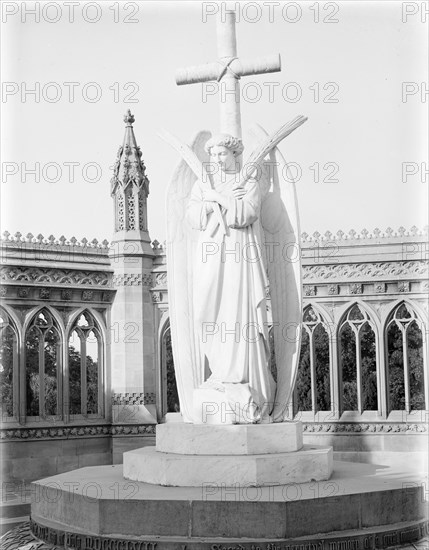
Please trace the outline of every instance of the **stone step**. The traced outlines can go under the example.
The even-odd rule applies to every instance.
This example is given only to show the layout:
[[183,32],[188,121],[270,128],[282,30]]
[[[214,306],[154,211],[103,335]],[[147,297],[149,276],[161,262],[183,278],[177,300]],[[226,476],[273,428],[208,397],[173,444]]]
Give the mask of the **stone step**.
[[167,423],[158,425],[156,431],[156,448],[159,452],[192,455],[243,455],[284,453],[298,451],[303,446],[302,435],[302,423],[297,421],[263,424],[219,425],[180,423]]
[[198,487],[223,484],[227,486],[260,487],[328,480],[332,472],[333,464],[333,454],[332,447],[325,447],[313,445],[305,445],[299,451],[268,454],[230,455],[198,455],[167,453],[158,451],[152,447],[147,447],[126,452],[123,457],[124,478],[131,480],[165,486],[182,487]]
[[[228,540],[291,540],[304,537],[342,536],[346,531],[369,530],[415,522],[422,523],[426,517],[427,504],[424,500],[424,478],[418,474],[377,465],[334,462],[334,475],[327,481],[269,487],[229,486],[223,485],[204,487],[165,487],[124,479],[122,466],[88,467],[34,482],[34,500],[31,513],[32,519],[40,526],[64,532],[91,533],[99,538],[113,536],[128,540],[153,541],[157,537],[170,537],[171,541],[186,539]],[[331,548],[327,545],[325,550],[370,550],[370,547]],[[154,550],[142,548],[123,547],[122,550]],[[101,549],[99,542],[94,541],[93,550]],[[260,550],[278,550],[264,546]],[[324,550],[309,547],[301,550]],[[402,535],[402,543],[407,536],[408,531]],[[416,537],[419,532],[415,531],[409,537]],[[109,550],[121,550],[112,546]]]

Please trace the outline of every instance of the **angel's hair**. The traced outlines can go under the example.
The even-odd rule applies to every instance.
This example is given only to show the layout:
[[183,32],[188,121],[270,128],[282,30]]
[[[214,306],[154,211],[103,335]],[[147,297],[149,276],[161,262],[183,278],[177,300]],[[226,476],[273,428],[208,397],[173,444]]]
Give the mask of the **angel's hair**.
[[233,152],[237,156],[241,155],[244,149],[241,139],[232,136],[228,134],[216,134],[207,141],[205,145],[205,151],[209,154],[212,147],[217,146],[223,146],[227,148]]

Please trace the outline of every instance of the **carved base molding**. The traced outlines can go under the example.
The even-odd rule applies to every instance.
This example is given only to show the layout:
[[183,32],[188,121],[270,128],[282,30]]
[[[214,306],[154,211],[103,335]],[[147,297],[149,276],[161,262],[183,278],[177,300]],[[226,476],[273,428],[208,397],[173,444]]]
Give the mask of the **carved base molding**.
[[[80,437],[155,435],[156,431],[156,424],[117,424],[111,425],[63,426],[58,426],[39,428],[28,427],[2,428],[0,432],[0,440],[6,441],[13,440],[40,440],[82,438]],[[303,433],[356,434],[409,434],[428,433],[428,427],[426,423],[377,423],[331,422],[323,423],[303,422]]]
[[[410,544],[416,542],[429,534],[428,521],[420,520],[409,525],[398,528],[383,526],[365,533],[363,529],[357,532],[350,532],[346,535],[339,536],[335,534],[322,537],[316,537],[276,540],[271,541],[256,539],[238,544],[230,544],[229,549],[240,550],[272,550],[276,549],[283,550],[368,550],[387,548],[392,546]],[[75,533],[75,532],[56,529],[30,519],[30,530],[34,537],[48,544],[63,548],[85,550],[172,550],[178,548],[179,540],[161,540],[148,536],[139,539]],[[211,541],[204,541],[186,540],[186,544],[180,544],[182,548],[191,550],[221,550],[229,539],[223,539],[219,545],[219,539],[215,539],[216,545]],[[34,542],[33,538],[28,542]]]
[[118,436],[124,435],[122,436],[145,435],[155,435],[156,431],[156,424],[138,425],[122,424],[124,425],[115,425],[111,427],[111,436]]
[[336,423],[332,422],[324,423],[303,422],[303,431],[309,433],[377,433],[381,434],[386,433],[427,433],[428,427],[426,423],[344,423],[340,422]]
[[29,428],[0,429],[0,440],[6,441],[21,440],[31,441],[40,440],[65,439],[70,439],[86,437],[88,438],[105,436],[106,437],[122,435],[126,436],[139,435],[155,435],[155,424],[140,425],[126,424],[120,424],[116,425],[96,425],[68,427]]

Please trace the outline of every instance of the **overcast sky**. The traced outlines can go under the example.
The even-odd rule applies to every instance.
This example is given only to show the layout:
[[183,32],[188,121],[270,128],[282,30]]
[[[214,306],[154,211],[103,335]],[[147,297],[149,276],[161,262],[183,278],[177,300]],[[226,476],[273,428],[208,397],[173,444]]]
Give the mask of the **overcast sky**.
[[[200,84],[177,87],[174,76],[177,68],[216,61],[215,11],[221,11],[221,4],[193,2],[91,2],[71,3],[3,2],[2,189],[2,231],[110,240],[113,232],[113,210],[110,188],[111,169],[124,133],[123,113],[130,107],[136,119],[134,129],[150,177],[149,228],[151,239],[165,240],[165,194],[169,178],[180,158],[156,134],[163,127],[187,142],[200,129],[218,130],[218,96]],[[282,57],[282,73],[243,78],[241,107],[245,146],[246,129],[259,122],[269,132],[299,114],[309,116],[309,121],[281,144],[281,151],[295,168],[302,230],[314,231],[410,227],[427,225],[427,177],[423,173],[427,147],[426,137],[427,100],[421,83],[427,82],[426,26],[419,2],[346,2],[261,3],[243,2],[237,5],[238,55],[244,58],[279,52]]]

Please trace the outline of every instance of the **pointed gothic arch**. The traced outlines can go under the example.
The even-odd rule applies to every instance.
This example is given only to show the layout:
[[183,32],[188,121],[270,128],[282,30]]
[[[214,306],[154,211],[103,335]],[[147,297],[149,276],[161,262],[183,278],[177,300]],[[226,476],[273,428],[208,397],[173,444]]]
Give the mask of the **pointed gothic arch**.
[[100,321],[95,313],[88,308],[82,308],[72,314],[67,330],[67,339],[66,366],[64,370],[64,400],[66,417],[104,417],[104,378],[105,352],[104,337]]
[[427,362],[425,342],[425,325],[416,307],[407,300],[401,300],[394,304],[387,316],[384,328],[384,340],[386,360],[386,377],[387,409],[388,413],[395,411],[403,411],[408,412],[427,410],[429,401],[428,374],[424,366]]
[[294,394],[294,413],[308,411],[315,414],[321,411],[330,411],[332,398],[332,371],[331,366],[332,360],[331,345],[332,327],[324,311],[314,304],[310,303],[303,309],[303,325],[301,351],[296,384]]
[[340,413],[347,411],[355,411],[361,414],[366,411],[380,411],[380,388],[378,337],[379,333],[378,323],[373,314],[362,301],[356,301],[348,307],[341,317],[337,333],[339,368],[338,376],[339,382],[339,409]]
[[159,333],[160,374],[161,382],[160,380],[161,393],[160,414],[162,418],[168,413],[175,413],[180,412],[180,405],[178,395],[174,366],[174,360],[172,352],[170,322],[169,315],[164,315],[161,321]]
[[62,350],[64,339],[57,317],[49,307],[41,307],[30,317],[29,315],[25,327],[25,350],[24,371],[25,391],[21,397],[23,408],[23,413],[26,418],[59,420],[62,416],[62,395],[63,363]]
[[17,323],[13,317],[13,312],[9,312],[8,308],[1,306],[0,311],[0,395],[1,418],[3,422],[13,420],[17,420],[19,416],[19,358],[20,336]]
[[22,328],[22,332],[24,336],[25,335],[29,327],[34,320],[35,316],[37,316],[40,312],[45,310],[52,318],[60,334],[62,340],[64,340],[65,334],[65,326],[64,321],[59,312],[55,308],[48,304],[46,304],[42,306],[39,305],[32,308],[26,312],[23,323]]

